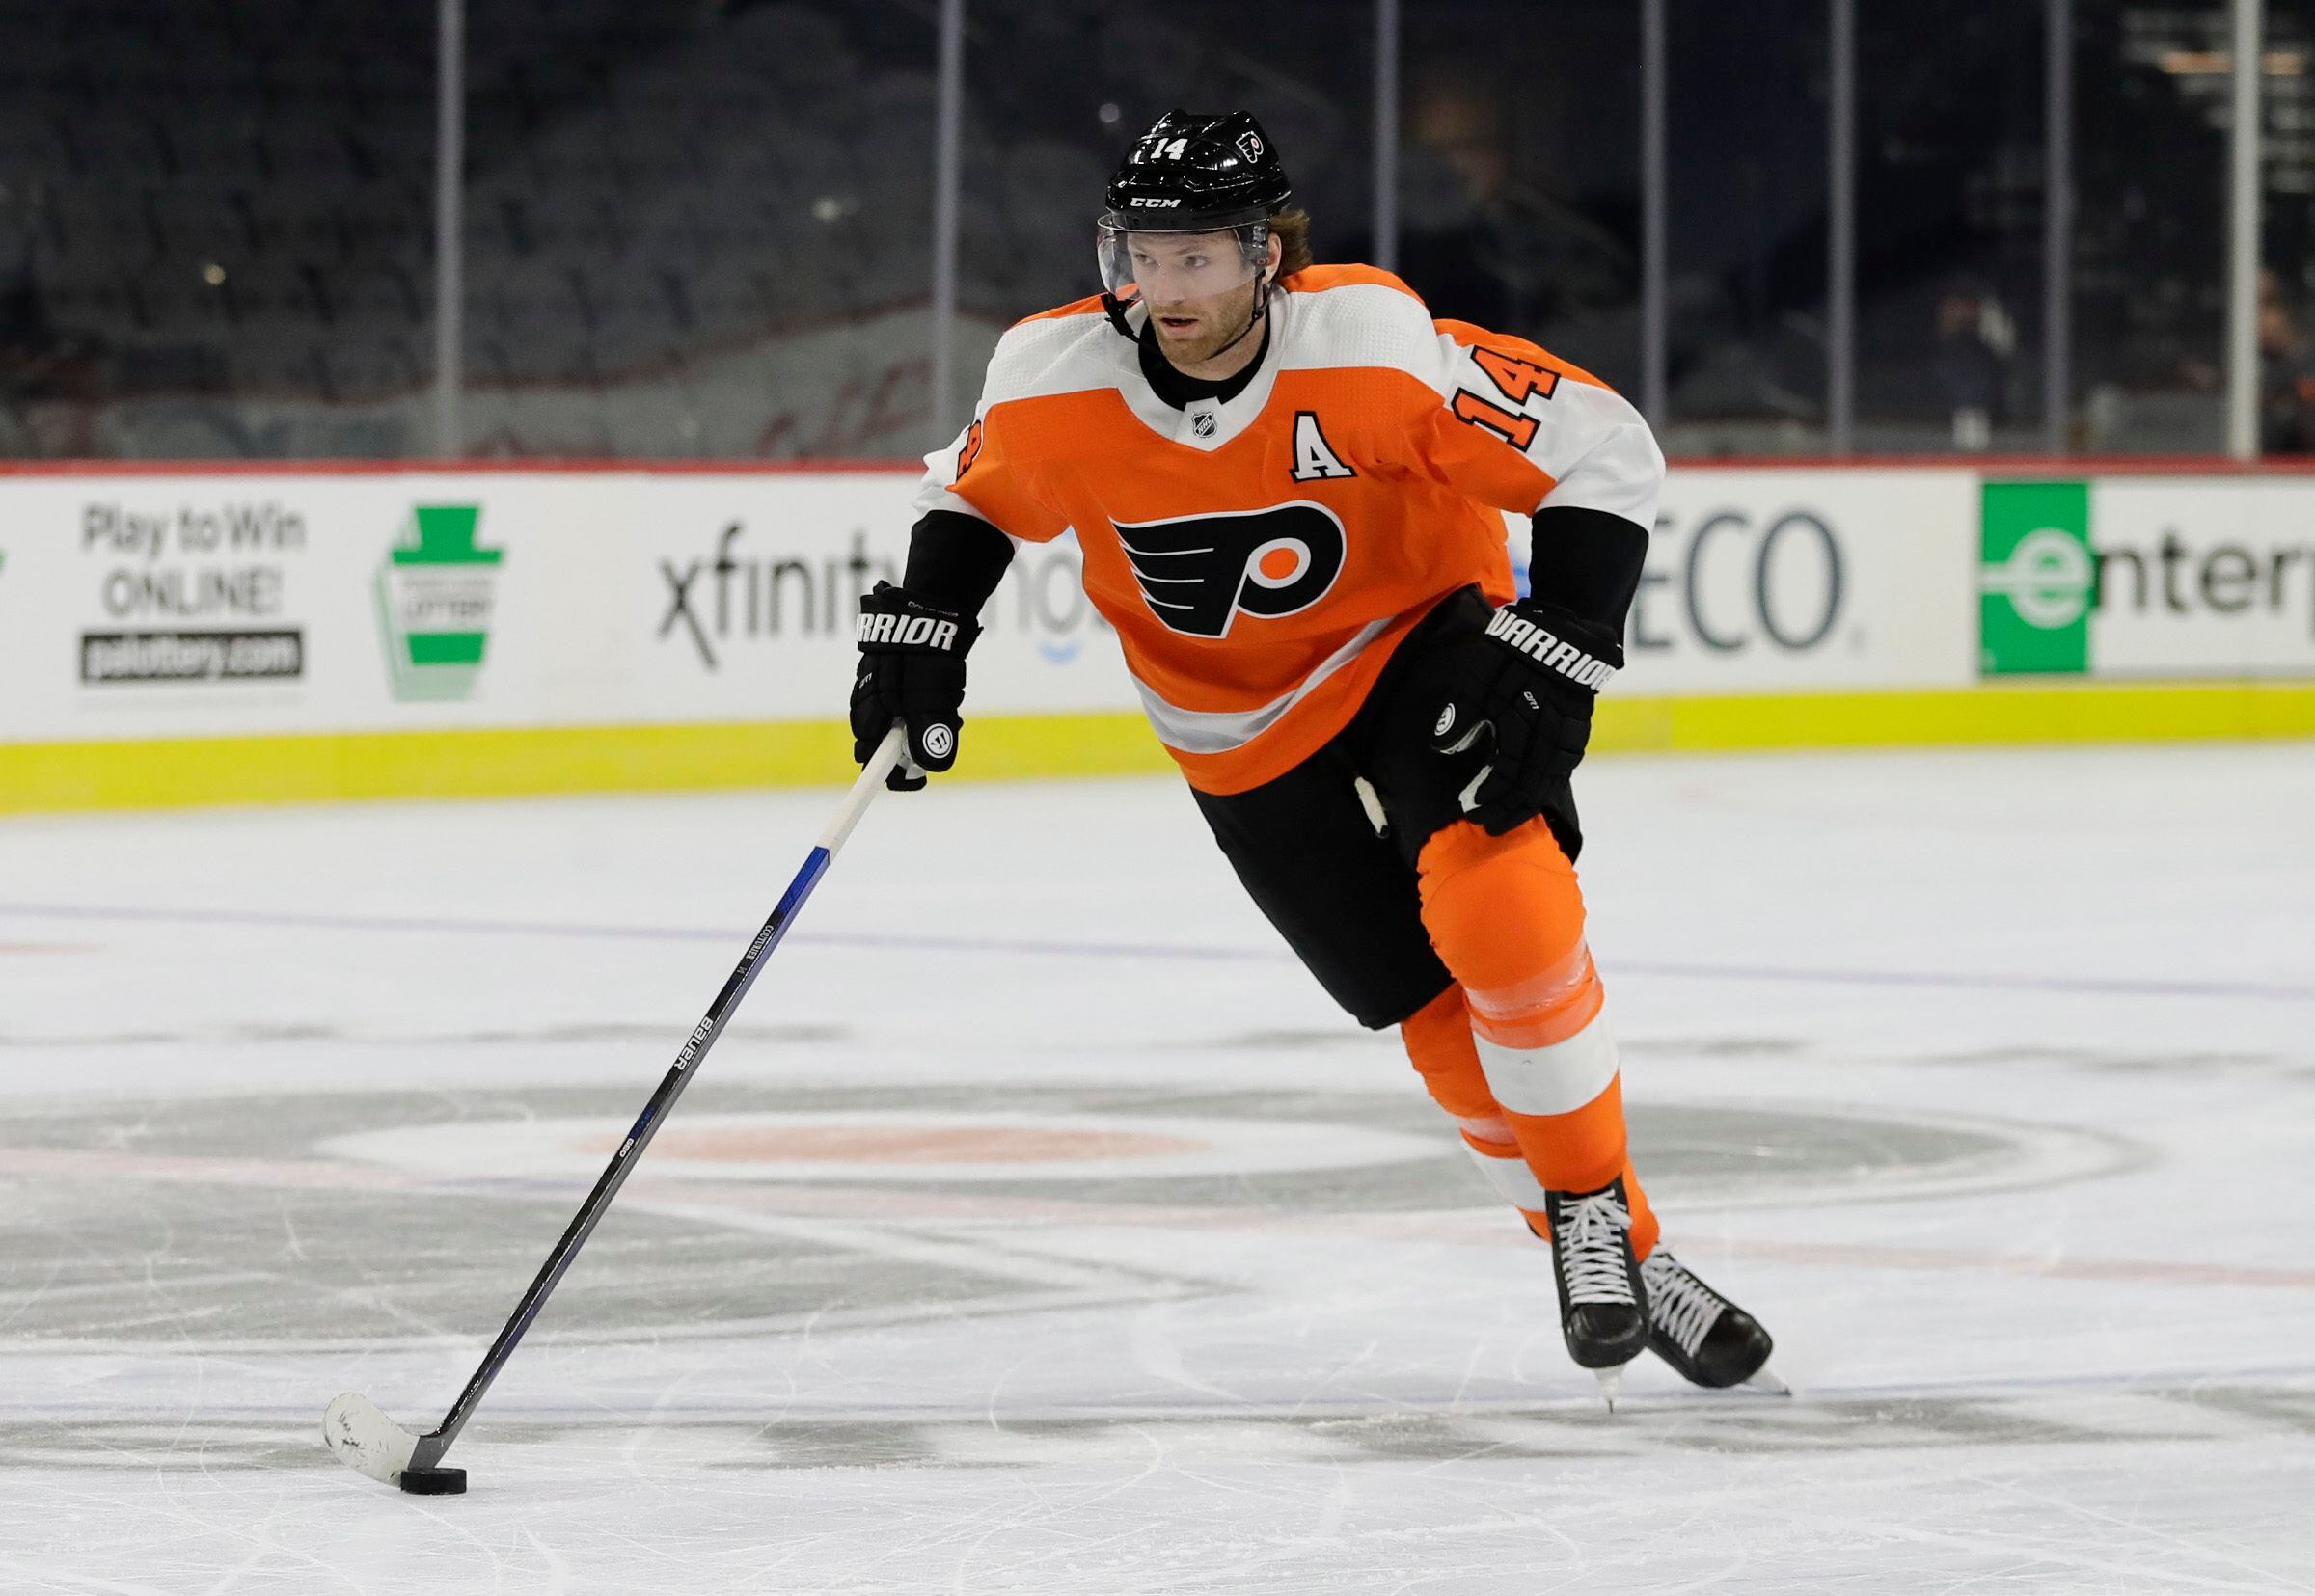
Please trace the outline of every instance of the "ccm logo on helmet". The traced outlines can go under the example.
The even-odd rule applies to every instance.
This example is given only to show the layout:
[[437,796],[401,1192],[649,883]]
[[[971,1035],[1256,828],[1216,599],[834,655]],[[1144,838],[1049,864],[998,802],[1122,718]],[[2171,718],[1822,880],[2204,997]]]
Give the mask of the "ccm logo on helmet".
[[1113,525],[1152,613],[1174,632],[1207,637],[1225,636],[1239,613],[1276,619],[1308,609],[1329,591],[1343,568],[1347,544],[1341,523],[1327,507],[1309,501],[1295,501],[1266,509]]
[[1178,207],[1183,202],[1178,198],[1131,197],[1129,202],[1130,207],[1152,208],[1167,208]]

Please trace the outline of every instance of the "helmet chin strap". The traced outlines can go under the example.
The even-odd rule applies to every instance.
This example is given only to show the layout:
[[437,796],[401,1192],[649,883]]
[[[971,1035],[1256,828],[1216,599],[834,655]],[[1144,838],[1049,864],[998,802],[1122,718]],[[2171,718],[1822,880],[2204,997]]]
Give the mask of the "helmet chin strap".
[[1248,319],[1244,327],[1227,342],[1204,358],[1210,361],[1220,357],[1248,336],[1266,315],[1270,284],[1266,271],[1257,281],[1257,290]]

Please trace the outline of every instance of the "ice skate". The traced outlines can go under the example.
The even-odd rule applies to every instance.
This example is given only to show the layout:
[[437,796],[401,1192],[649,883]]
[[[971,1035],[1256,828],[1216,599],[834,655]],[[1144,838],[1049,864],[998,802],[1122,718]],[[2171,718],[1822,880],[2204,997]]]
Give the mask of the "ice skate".
[[1774,1345],[1772,1338],[1754,1317],[1706,1285],[1659,1244],[1640,1267],[1648,1320],[1648,1345],[1686,1380],[1701,1387],[1719,1390],[1749,1383],[1781,1395],[1790,1392],[1766,1366]]
[[1621,1178],[1589,1195],[1547,1191],[1546,1200],[1564,1335],[1572,1361],[1599,1376],[1604,1397],[1613,1408],[1620,1368],[1648,1344],[1650,1332],[1646,1285],[1629,1238],[1630,1219]]

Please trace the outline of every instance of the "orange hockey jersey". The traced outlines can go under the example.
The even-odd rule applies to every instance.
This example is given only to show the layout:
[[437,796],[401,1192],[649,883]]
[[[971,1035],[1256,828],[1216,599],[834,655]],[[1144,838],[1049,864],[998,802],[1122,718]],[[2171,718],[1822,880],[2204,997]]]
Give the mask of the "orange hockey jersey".
[[1088,597],[1114,627],[1152,724],[1195,787],[1217,795],[1244,791],[1278,776],[1315,752],[1349,721],[1396,645],[1440,596],[1476,582],[1498,604],[1514,596],[1501,512],[1568,504],[1618,514],[1651,528],[1664,461],[1638,412],[1602,383],[1531,343],[1456,321],[1436,321],[1403,282],[1371,267],[1319,265],[1286,278],[1269,301],[1270,345],[1253,381],[1237,396],[1172,409],[1150,389],[1132,345],[1091,298],[1016,324],[996,345],[975,419],[951,446],[929,456],[916,509],[973,513],[1015,538],[1043,542],[1076,529]]

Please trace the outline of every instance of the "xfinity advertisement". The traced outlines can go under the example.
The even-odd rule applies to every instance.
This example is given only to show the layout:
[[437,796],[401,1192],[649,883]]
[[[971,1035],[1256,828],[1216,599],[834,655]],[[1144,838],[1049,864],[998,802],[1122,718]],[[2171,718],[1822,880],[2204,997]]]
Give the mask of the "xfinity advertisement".
[[[838,719],[846,710],[856,654],[853,639],[858,599],[880,580],[900,581],[907,555],[915,477],[899,473],[818,478],[794,475],[693,479],[658,483],[615,540],[633,551],[629,641],[638,644],[635,690],[669,718]],[[1113,636],[1083,595],[1074,537],[1049,544],[1022,544],[986,610],[972,659],[972,709],[983,715],[1139,708]]]

